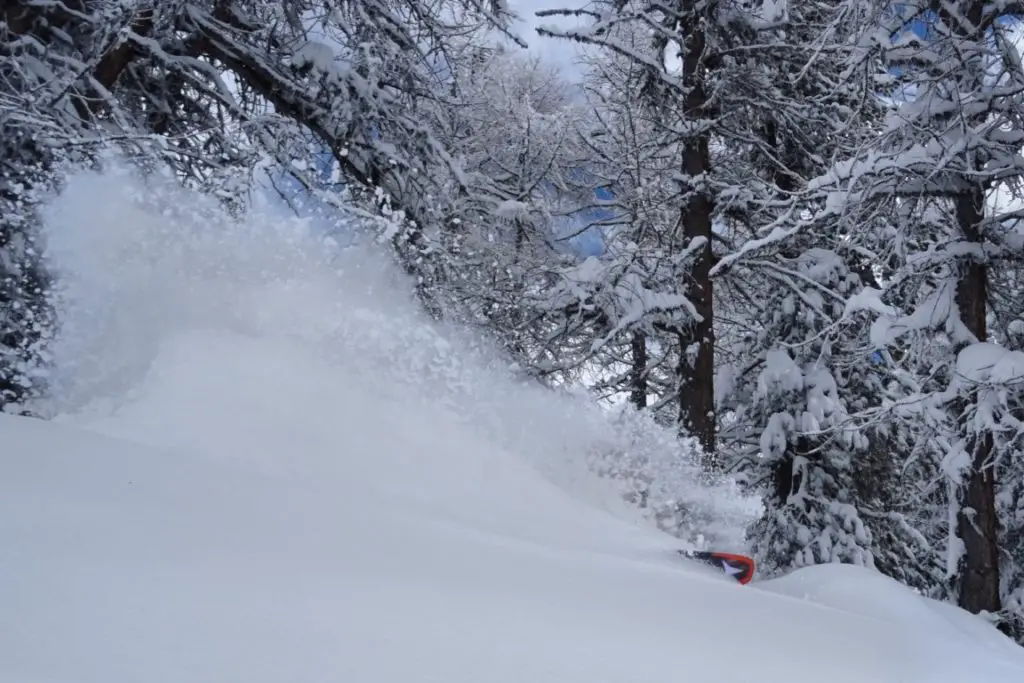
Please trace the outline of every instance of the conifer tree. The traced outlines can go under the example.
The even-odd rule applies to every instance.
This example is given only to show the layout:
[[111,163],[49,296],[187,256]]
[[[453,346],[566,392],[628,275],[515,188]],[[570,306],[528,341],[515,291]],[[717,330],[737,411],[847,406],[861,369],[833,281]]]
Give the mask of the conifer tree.
[[[893,107],[883,130],[861,153],[849,156],[814,184],[829,192],[829,210],[851,225],[882,204],[893,219],[877,237],[873,260],[892,268],[880,295],[862,303],[879,314],[871,333],[877,348],[904,348],[931,362],[916,379],[918,394],[906,402],[905,419],[929,424],[937,447],[933,469],[945,477],[944,497],[949,523],[944,551],[950,590],[960,605],[974,612],[1000,613],[1007,586],[1000,572],[1005,560],[1000,520],[1000,491],[1012,489],[1014,482],[1002,480],[1015,439],[1007,438],[1007,420],[1013,420],[1017,375],[1011,350],[995,343],[1010,332],[993,326],[993,294],[998,272],[1018,271],[1023,247],[1015,211],[995,199],[1000,191],[1016,197],[1023,168],[1019,160],[1021,95],[1024,73],[1004,21],[1015,8],[966,0],[938,6],[907,4],[902,12],[891,12],[886,32],[873,33],[885,67],[877,86],[889,96]],[[917,32],[907,31],[908,22],[917,25]]]

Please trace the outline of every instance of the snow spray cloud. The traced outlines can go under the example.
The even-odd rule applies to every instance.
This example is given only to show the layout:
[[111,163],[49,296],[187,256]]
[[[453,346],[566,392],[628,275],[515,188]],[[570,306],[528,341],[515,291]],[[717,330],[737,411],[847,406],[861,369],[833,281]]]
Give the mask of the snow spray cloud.
[[[163,447],[205,452],[266,469],[324,472],[344,461],[348,477],[356,466],[419,467],[424,478],[450,476],[456,469],[477,467],[487,477],[486,454],[443,455],[418,453],[414,440],[381,455],[372,432],[433,433],[453,423],[501,452],[510,453],[571,494],[634,521],[654,511],[689,509],[696,525],[720,542],[738,546],[752,506],[725,483],[712,488],[696,484],[696,468],[685,461],[673,436],[639,417],[612,418],[587,397],[551,391],[516,380],[507,361],[485,340],[462,329],[433,324],[418,308],[411,285],[382,252],[366,246],[341,247],[309,220],[295,218],[267,199],[240,221],[225,214],[213,200],[161,179],[142,180],[124,167],[75,177],[45,211],[49,257],[59,281],[56,296],[61,322],[53,358],[51,415]],[[622,502],[626,494],[640,492],[649,507],[644,515]],[[675,525],[684,537],[694,531],[685,520]],[[594,477],[594,462],[611,477]]]

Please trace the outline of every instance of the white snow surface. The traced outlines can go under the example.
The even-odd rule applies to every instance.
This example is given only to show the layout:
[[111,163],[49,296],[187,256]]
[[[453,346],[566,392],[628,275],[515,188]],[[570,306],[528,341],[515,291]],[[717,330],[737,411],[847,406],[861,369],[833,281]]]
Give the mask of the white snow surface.
[[[998,683],[1024,680],[1024,652],[979,618],[918,596],[870,570],[835,565],[802,569],[786,578],[742,586],[673,554],[678,543],[641,522],[580,467],[584,451],[615,444],[615,432],[583,401],[512,382],[482,347],[419,319],[405,285],[370,255],[328,264],[301,226],[282,218],[233,226],[192,196],[155,200],[145,210],[131,204],[143,194],[128,178],[76,178],[48,215],[51,251],[67,286],[53,376],[61,395],[52,421],[0,415],[0,681],[14,683],[312,682],[601,683],[666,680],[863,683]],[[720,501],[723,518],[738,503]]]

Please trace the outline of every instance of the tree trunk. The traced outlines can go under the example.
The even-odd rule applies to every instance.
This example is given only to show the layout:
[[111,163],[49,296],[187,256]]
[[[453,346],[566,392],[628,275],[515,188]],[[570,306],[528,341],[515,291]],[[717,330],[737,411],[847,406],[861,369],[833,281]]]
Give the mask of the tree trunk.
[[[960,606],[974,613],[982,611],[997,612],[1001,610],[999,565],[998,525],[995,495],[995,476],[991,459],[993,442],[991,433],[973,436],[968,444],[972,454],[972,467],[968,476],[958,520],[958,530],[965,552],[962,562],[962,576],[959,598]],[[963,322],[980,343],[987,340],[987,265],[973,260],[962,263],[956,294],[956,302]],[[967,242],[979,244],[984,240],[979,227],[984,215],[984,196],[982,188],[978,187],[957,198],[956,212],[959,229]]]
[[634,332],[631,340],[632,362],[630,377],[630,401],[639,411],[647,407],[648,391],[647,364],[648,360],[645,335],[641,332]]
[[[681,212],[681,222],[687,245],[699,240],[704,240],[685,287],[700,318],[686,334],[680,334],[679,390],[680,426],[682,431],[699,439],[704,450],[706,465],[713,464],[716,442],[716,419],[714,401],[714,361],[713,292],[710,274],[713,264],[712,241],[712,220],[713,204],[703,185],[710,170],[709,143],[707,133],[700,133],[687,140],[683,148],[682,175],[684,179],[697,179],[696,186],[684,187],[683,191],[688,194]],[[705,34],[694,21],[683,56],[683,81],[689,89],[685,99],[685,118],[695,123],[707,115],[708,100],[704,85],[703,61],[706,45]],[[696,19],[699,13],[691,9],[690,16]]]

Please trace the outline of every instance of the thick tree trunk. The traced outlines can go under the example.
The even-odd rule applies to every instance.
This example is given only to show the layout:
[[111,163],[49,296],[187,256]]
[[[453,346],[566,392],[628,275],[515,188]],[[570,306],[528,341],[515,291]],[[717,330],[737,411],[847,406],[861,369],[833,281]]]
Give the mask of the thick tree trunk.
[[[959,598],[960,606],[974,613],[982,611],[997,612],[1001,609],[999,566],[998,523],[995,496],[995,477],[991,459],[993,441],[990,433],[973,436],[969,443],[973,458],[958,519],[958,533],[964,544],[963,570]],[[987,294],[988,274],[986,264],[971,260],[962,264],[956,295],[956,302],[963,322],[979,342],[987,340]],[[984,215],[984,195],[980,187],[957,198],[956,213],[960,231],[967,242],[979,244],[984,240],[979,228]]]
[[[700,318],[687,333],[680,334],[679,390],[680,426],[682,431],[698,438],[705,452],[706,464],[713,464],[716,442],[716,419],[714,401],[714,367],[713,292],[710,274],[713,263],[712,240],[712,220],[713,204],[703,184],[710,170],[709,143],[707,134],[701,133],[688,140],[683,149],[682,172],[683,179],[695,179],[690,187],[684,187],[687,197],[681,212],[681,222],[687,245],[703,239],[703,244],[685,286]],[[683,79],[689,90],[685,99],[685,113],[688,120],[696,122],[707,115],[708,102],[704,82],[705,35],[696,22],[689,35],[683,58]],[[693,10],[690,15],[696,17],[698,13]]]

